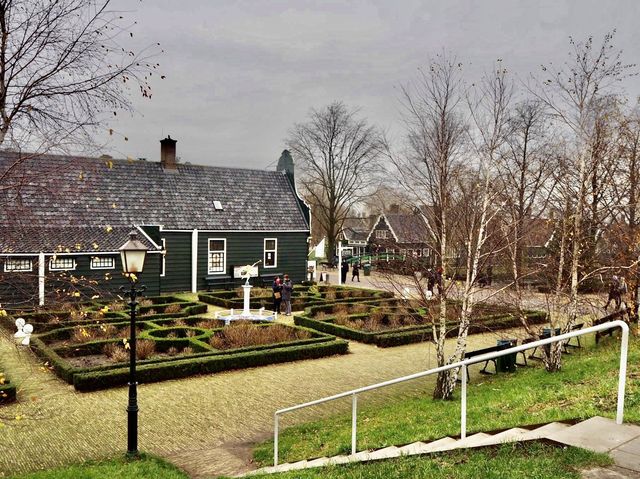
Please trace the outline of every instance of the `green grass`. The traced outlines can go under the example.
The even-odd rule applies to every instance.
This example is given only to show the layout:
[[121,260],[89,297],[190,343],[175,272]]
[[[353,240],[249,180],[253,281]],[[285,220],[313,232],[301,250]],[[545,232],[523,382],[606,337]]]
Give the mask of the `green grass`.
[[[514,374],[502,374],[490,377],[472,373],[472,382],[468,389],[468,410],[467,417],[468,433],[485,432],[517,426],[534,425],[560,420],[583,419],[595,416],[615,417],[619,354],[619,338],[563,357],[563,371],[549,374],[539,364],[534,367],[520,368]],[[460,403],[458,390],[452,401],[433,401],[430,388],[402,397],[367,407],[367,394],[359,397],[358,432],[358,450],[373,449],[394,445],[404,445],[418,440],[426,441],[460,434]],[[280,436],[279,454],[281,463],[326,456],[350,453],[351,423],[350,412],[288,428]],[[625,421],[640,422],[640,339],[632,338],[630,344],[627,390],[625,406]],[[268,441],[258,445],[254,451],[254,460],[263,465],[271,465],[273,460],[273,441]],[[286,415],[282,422],[286,424]]]
[[115,478],[122,479],[156,478],[161,479],[188,479],[188,476],[176,467],[158,458],[144,454],[138,459],[130,460],[124,457],[96,462],[91,462],[22,475],[12,476],[12,479],[109,479]]
[[416,479],[501,479],[505,478],[550,479],[581,478],[580,470],[597,466],[607,466],[613,461],[605,455],[576,448],[563,448],[537,443],[524,445],[520,444],[511,444],[489,449],[459,451],[437,454],[427,457],[409,457],[359,464],[302,470],[256,477],[279,479],[358,479],[362,478],[377,479],[411,478]]

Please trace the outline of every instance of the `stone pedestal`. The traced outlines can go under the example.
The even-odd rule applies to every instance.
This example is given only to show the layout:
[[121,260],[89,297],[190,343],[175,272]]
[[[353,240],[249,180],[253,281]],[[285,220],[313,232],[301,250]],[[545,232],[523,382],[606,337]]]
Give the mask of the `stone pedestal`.
[[243,286],[242,284],[243,292],[243,298],[244,300],[243,307],[244,305],[242,315],[244,316],[248,316],[251,314],[250,309],[250,291],[252,287],[252,285],[248,284],[244,284]]

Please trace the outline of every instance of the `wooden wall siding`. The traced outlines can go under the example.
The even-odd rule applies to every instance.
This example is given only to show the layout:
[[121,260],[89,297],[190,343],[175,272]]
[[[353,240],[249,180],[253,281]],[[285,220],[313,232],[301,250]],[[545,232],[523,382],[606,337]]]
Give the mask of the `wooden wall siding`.
[[[115,255],[115,269],[95,270],[90,269],[91,255],[72,256],[76,261],[76,269],[71,271],[49,271],[49,255],[46,259],[45,270],[45,307],[55,302],[77,301],[67,292],[77,290],[82,294],[81,300],[85,300],[97,294],[105,298],[112,297],[119,293],[120,286],[129,284],[128,280],[121,273],[122,269],[119,255]],[[39,300],[38,283],[38,263],[37,258],[33,258],[33,269],[31,273],[1,273],[0,284],[0,304],[10,307],[16,307],[26,301],[25,307],[32,307],[37,305]],[[146,256],[144,272],[139,277],[139,282],[147,287],[146,295],[160,295],[160,283],[159,279],[160,263],[160,254],[150,254]],[[4,257],[0,261],[0,271],[3,270]],[[72,284],[72,277],[79,281]]]
[[208,253],[208,238],[223,238],[227,240],[226,274],[233,274],[233,267],[251,264],[259,260],[263,260],[264,244],[264,238],[278,238],[278,246],[277,267],[265,269],[263,263],[259,265],[260,274],[281,273],[287,273],[296,284],[306,279],[306,264],[308,248],[306,233],[287,233],[283,232],[273,233],[219,233],[199,232],[198,249],[198,290],[207,289],[204,280],[208,273],[207,257]]
[[[166,254],[165,259],[165,276],[160,278],[161,288],[162,292],[191,291],[191,244],[192,232],[161,232],[161,236],[165,241]],[[159,239],[159,245],[162,240]]]

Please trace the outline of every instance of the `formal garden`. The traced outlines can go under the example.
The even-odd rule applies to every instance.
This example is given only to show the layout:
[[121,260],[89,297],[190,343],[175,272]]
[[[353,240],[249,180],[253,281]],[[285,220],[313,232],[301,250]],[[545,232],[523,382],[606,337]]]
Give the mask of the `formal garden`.
[[[348,339],[376,345],[380,347],[389,347],[431,340],[432,336],[431,320],[438,317],[439,305],[436,301],[427,308],[415,302],[395,299],[377,300],[356,302],[342,302],[312,306],[305,310],[304,314],[295,317],[295,324]],[[468,334],[476,334],[503,330],[520,326],[520,322],[514,309],[498,305],[483,304],[475,306]],[[454,337],[457,333],[458,325],[456,320],[459,316],[461,304],[456,301],[450,301],[447,308],[447,321],[450,326],[450,334]],[[525,311],[529,324],[539,324],[547,322],[546,313],[539,311]]]
[[[348,352],[347,342],[324,333],[301,327],[265,321],[235,321],[226,326],[224,322],[207,314],[207,304],[182,299],[172,296],[142,298],[138,310],[138,316],[136,320],[138,379],[145,383],[294,360],[309,359]],[[82,392],[127,384],[128,373],[130,325],[124,304],[115,302],[67,305],[61,310],[19,314],[33,326],[36,333],[31,339],[32,350],[51,366],[58,376]],[[13,329],[16,315],[2,317],[2,324],[9,330]]]

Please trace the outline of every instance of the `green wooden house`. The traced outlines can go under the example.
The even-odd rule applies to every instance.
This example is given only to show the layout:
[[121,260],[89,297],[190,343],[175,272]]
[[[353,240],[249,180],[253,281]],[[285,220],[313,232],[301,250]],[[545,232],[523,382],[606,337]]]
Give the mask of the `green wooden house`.
[[176,141],[168,137],[161,141],[161,161],[23,154],[12,152],[0,152],[0,279],[0,305],[43,304],[52,298],[102,296],[114,293],[127,280],[121,276],[118,249],[126,240],[130,231],[134,228],[150,250],[140,282],[146,285],[148,294],[201,290],[213,287],[230,287],[240,284],[239,267],[259,261],[256,283],[271,282],[274,275],[288,273],[296,283],[305,280],[309,230],[309,209],[296,192],[292,159],[288,151],[284,151],[275,171],[184,164],[176,162]]

